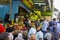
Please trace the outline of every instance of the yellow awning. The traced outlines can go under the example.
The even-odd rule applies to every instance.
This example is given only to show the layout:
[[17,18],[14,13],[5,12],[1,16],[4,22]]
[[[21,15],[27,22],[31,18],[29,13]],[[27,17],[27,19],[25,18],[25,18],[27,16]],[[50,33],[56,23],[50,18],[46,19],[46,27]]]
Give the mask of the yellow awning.
[[28,8],[32,8],[33,6],[33,1],[31,0],[24,0],[22,1]]

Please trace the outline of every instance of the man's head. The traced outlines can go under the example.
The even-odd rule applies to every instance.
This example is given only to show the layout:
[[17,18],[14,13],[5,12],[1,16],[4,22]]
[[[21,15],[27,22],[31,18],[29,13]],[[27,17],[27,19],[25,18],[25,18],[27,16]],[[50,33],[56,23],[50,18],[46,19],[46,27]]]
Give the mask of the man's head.
[[47,31],[48,32],[50,32],[50,28],[48,26]]
[[35,25],[35,21],[31,21],[30,25],[33,26]]
[[55,17],[53,20],[54,21],[56,21]]
[[36,40],[36,36],[37,35],[33,34],[30,36],[30,40]]
[[15,27],[9,27],[11,28],[8,28],[7,27],[6,32],[10,32],[13,33],[15,29],[13,28]]
[[27,29],[31,29],[30,28],[35,26],[35,22],[34,21],[30,21],[32,22],[28,24]]
[[10,35],[6,32],[7,33],[0,33],[0,40],[10,40],[8,36]]

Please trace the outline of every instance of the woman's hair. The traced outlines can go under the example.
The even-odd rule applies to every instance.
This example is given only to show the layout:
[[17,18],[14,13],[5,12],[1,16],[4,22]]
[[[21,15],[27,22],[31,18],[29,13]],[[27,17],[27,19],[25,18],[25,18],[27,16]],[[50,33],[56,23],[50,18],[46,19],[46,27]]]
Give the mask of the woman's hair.
[[7,28],[6,31],[7,32],[11,32],[15,30],[14,27],[9,27],[11,28]]

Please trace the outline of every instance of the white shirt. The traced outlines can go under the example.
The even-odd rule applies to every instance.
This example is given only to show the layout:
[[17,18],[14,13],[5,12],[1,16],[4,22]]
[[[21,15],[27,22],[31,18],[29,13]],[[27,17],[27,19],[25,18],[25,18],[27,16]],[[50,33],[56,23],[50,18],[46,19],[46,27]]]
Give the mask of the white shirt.
[[42,24],[43,28],[41,29],[44,31],[46,31],[49,24],[47,21],[43,21]]
[[21,37],[16,37],[15,40],[25,40]]
[[40,31],[36,33],[36,40],[39,40],[41,37],[42,39],[43,40],[43,35],[42,31]]
[[28,20],[28,23],[31,23],[31,20]]
[[60,40],[60,39],[59,38],[59,40]]
[[28,37],[29,39],[31,34],[36,34],[36,29],[32,27],[29,31],[28,33]]
[[23,37],[22,33],[20,33],[19,32],[18,37]]
[[18,18],[16,18],[16,23],[18,20]]
[[47,40],[51,40],[52,36],[51,33],[47,33],[46,32],[45,37]]
[[57,23],[57,29],[59,33],[60,31],[60,23]]
[[14,40],[12,39],[14,38],[12,33],[9,33],[9,36],[8,36],[10,40]]

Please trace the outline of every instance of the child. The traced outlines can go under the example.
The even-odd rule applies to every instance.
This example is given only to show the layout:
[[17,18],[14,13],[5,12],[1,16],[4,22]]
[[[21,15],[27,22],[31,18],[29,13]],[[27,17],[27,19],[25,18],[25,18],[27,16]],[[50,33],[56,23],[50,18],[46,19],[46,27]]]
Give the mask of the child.
[[51,40],[52,36],[51,31],[50,33],[50,28],[47,28],[47,33],[45,35],[45,40]]

